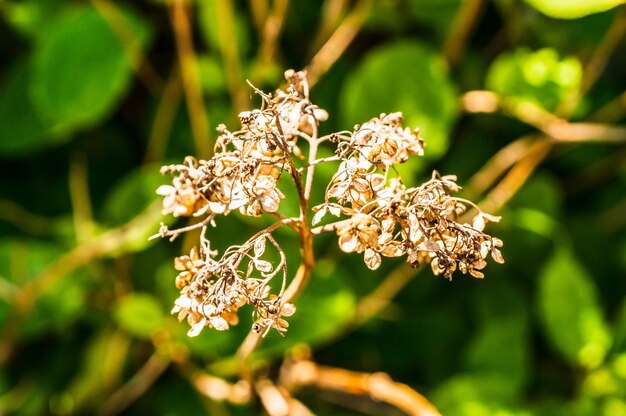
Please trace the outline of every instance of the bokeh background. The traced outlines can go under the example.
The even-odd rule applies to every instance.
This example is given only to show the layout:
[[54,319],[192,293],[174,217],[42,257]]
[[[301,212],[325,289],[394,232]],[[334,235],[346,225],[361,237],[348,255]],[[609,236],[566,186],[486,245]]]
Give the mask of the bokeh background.
[[[254,369],[274,380],[284,357],[302,354],[320,365],[363,373],[382,372],[422,393],[446,415],[626,415],[626,9],[623,0],[342,0],[308,1],[269,0],[125,1],[0,0],[0,414],[254,415],[264,412],[256,399],[241,406],[206,396],[197,374],[235,383],[238,378],[233,358],[251,323],[243,312],[241,325],[225,333],[207,330],[194,340],[184,336],[188,326],[169,315],[175,297],[173,258],[193,245],[193,239],[147,241],[164,219],[154,189],[169,180],[158,173],[160,165],[179,162],[187,155],[208,156],[219,122],[236,129],[237,113],[260,104],[244,80],[269,91],[281,85],[283,70],[308,68],[313,102],[330,112],[321,132],[344,130],[384,112],[403,111],[408,125],[419,126],[427,144],[426,156],[403,166],[402,177],[411,185],[429,177],[432,170],[457,175],[467,197],[504,219],[487,230],[503,239],[506,265],[489,264],[483,281],[459,274],[452,282],[387,258],[375,273],[365,269],[361,256],[341,254],[333,234],[317,240],[317,267],[311,282],[299,299],[286,339],[272,332],[253,357]],[[315,414],[401,414],[398,410],[367,398],[316,388],[303,388],[294,395]],[[209,235],[219,250],[242,241],[269,221],[230,214]],[[298,260],[297,238],[285,231],[288,255]],[[318,171],[319,196],[333,171],[332,167]],[[297,204],[289,195],[282,208],[290,212]]]

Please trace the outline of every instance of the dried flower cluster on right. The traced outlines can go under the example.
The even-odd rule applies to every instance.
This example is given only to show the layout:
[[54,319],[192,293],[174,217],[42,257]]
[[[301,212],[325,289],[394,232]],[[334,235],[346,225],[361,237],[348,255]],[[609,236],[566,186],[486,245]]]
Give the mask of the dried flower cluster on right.
[[[339,247],[346,253],[363,253],[365,265],[374,271],[381,265],[381,256],[390,257],[408,256],[406,260],[413,268],[423,263],[430,263],[433,273],[451,279],[456,269],[478,278],[485,277],[481,271],[486,265],[486,260],[489,255],[498,263],[504,262],[501,252],[502,241],[483,232],[486,222],[497,222],[501,218],[483,212],[472,202],[450,195],[460,190],[454,175],[442,176],[434,172],[430,180],[417,187],[407,187],[399,177],[388,177],[394,165],[405,162],[410,155],[421,156],[424,152],[424,144],[417,130],[402,127],[402,114],[398,112],[387,115],[383,114],[357,127],[351,135],[335,135],[330,139],[338,144],[336,154],[341,160],[339,167],[325,193],[325,202],[314,207],[313,225],[318,224],[326,214],[350,217],[336,223],[334,227],[339,237]],[[468,204],[478,211],[471,224],[458,222],[460,217],[466,212]]]

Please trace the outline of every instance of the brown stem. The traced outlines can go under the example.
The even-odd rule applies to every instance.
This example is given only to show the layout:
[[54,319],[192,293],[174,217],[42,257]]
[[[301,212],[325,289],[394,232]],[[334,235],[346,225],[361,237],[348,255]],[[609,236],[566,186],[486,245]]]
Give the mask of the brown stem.
[[253,81],[258,82],[262,72],[267,66],[271,64],[275,57],[277,49],[279,37],[282,30],[286,14],[288,8],[289,0],[276,0],[271,13],[266,18],[259,34],[261,39],[258,53],[254,63],[251,77]]
[[191,363],[180,363],[177,367],[180,371],[190,382],[193,387],[202,395],[216,402],[227,401],[232,404],[241,405],[249,404],[252,398],[250,383],[242,380],[234,384],[232,384],[221,378],[214,376],[196,368]]
[[156,111],[152,125],[144,159],[144,162],[148,163],[162,160],[165,154],[169,137],[171,132],[180,103],[182,90],[180,76],[178,71],[173,71],[167,82],[161,95]]
[[456,15],[454,23],[443,46],[442,51],[443,57],[451,67],[457,62],[465,48],[466,44],[481,16],[486,6],[486,0],[467,0],[462,2]]
[[235,19],[232,0],[221,0],[216,2],[216,15],[213,24],[217,25],[218,39],[218,44],[224,66],[225,77],[230,96],[237,113],[245,110],[248,106],[249,102],[247,96],[247,92],[243,87],[243,79],[239,54],[236,30],[234,25]]
[[590,91],[606,68],[609,59],[619,44],[622,38],[626,33],[626,7],[622,7],[604,36],[591,58],[584,67],[583,73],[583,77],[579,91],[575,91],[570,95],[564,97],[556,113],[564,117],[568,118],[572,113],[585,95]]
[[549,153],[553,144],[548,140],[538,140],[530,147],[525,155],[513,166],[509,172],[491,192],[486,197],[479,205],[484,212],[495,213],[501,209],[503,205],[507,203],[521,187],[535,170],[538,165],[542,162]]
[[349,45],[354,39],[362,27],[371,8],[371,0],[360,0],[327,41],[312,59],[306,69],[310,87],[315,85],[321,76],[329,70],[332,65],[336,62]]
[[320,366],[313,362],[306,361],[286,362],[281,373],[287,385],[291,387],[312,386],[325,390],[332,390],[355,395],[365,395],[376,401],[380,401],[388,403],[409,415],[422,416],[435,416],[440,414],[436,408],[424,397],[406,384],[395,382],[387,375],[383,373],[361,373],[338,368]]
[[197,60],[193,47],[191,26],[187,10],[187,5],[185,0],[173,0],[171,6],[171,19],[177,46],[178,54],[186,100],[196,151],[200,158],[206,158],[211,154],[209,122],[202,95],[199,70],[197,64]]
[[93,237],[93,222],[91,202],[89,194],[87,167],[87,160],[83,154],[74,154],[70,160],[69,186],[73,220],[77,243],[81,244]]
[[163,357],[156,351],[131,379],[118,390],[111,395],[101,408],[99,414],[103,416],[119,414],[145,393],[150,387],[169,366],[170,360]]

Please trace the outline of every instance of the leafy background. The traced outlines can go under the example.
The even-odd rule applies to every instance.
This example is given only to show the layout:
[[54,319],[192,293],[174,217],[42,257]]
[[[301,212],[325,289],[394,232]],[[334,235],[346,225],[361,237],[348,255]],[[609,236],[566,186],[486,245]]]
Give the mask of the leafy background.
[[[158,175],[159,165],[178,161],[188,154],[206,155],[219,122],[233,126],[239,111],[257,105],[244,80],[269,90],[280,84],[284,68],[309,68],[313,101],[331,114],[322,131],[344,130],[383,112],[403,110],[408,124],[419,126],[428,146],[426,157],[401,168],[407,183],[425,179],[432,169],[457,174],[467,196],[481,201],[486,210],[504,216],[490,231],[504,240],[505,266],[489,266],[484,281],[459,275],[452,283],[387,259],[375,274],[364,269],[360,256],[340,255],[333,235],[319,238],[317,270],[297,305],[287,338],[271,335],[254,356],[256,366],[271,375],[290,351],[307,348],[317,363],[364,372],[383,372],[425,394],[445,415],[626,415],[626,92],[626,9],[622,0],[510,0],[250,1],[122,1],[0,0],[0,165],[0,414],[189,414],[244,415],[260,413],[259,403],[241,407],[205,398],[189,374],[190,367],[234,382],[233,354],[249,328],[249,318],[228,333],[205,332],[193,340],[168,312],[176,295],[172,260],[193,241],[147,241],[163,220],[154,190],[168,179]],[[296,396],[318,414],[395,414],[375,401],[356,401],[345,395],[305,389]],[[221,219],[210,237],[221,250],[265,223],[233,215]],[[297,241],[288,233],[281,235],[291,259],[298,259]],[[318,171],[318,198],[333,168]],[[288,197],[284,210],[295,210]]]

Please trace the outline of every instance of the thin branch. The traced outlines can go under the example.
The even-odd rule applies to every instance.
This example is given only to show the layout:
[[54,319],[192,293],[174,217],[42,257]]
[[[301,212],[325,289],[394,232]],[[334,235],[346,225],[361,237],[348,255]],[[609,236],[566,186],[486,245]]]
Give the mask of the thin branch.
[[251,386],[247,381],[241,380],[234,384],[230,383],[223,379],[209,374],[196,368],[191,363],[181,363],[177,366],[181,372],[190,382],[193,387],[202,395],[214,401],[220,402],[225,401],[237,405],[244,405],[250,403],[252,396]]
[[612,24],[607,31],[599,45],[595,48],[594,53],[585,66],[583,72],[583,77],[579,91],[576,91],[570,96],[563,97],[560,106],[555,113],[568,118],[580,102],[583,97],[588,93],[598,80],[605,69],[611,56],[626,33],[626,7],[622,7],[615,18]]
[[313,361],[298,361],[286,362],[281,371],[281,377],[287,386],[296,388],[302,386],[313,386],[320,389],[337,391],[349,394],[369,396],[372,400],[386,402],[410,415],[421,416],[435,416],[440,414],[436,408],[424,397],[406,384],[395,382],[387,375],[383,373],[362,373],[336,368],[320,366]]
[[273,9],[270,14],[266,17],[262,26],[262,30],[259,34],[261,39],[258,53],[254,63],[251,77],[254,82],[258,82],[264,69],[274,61],[278,45],[279,37],[282,30],[288,7],[289,0],[275,0]]
[[306,70],[309,83],[311,87],[316,84],[320,77],[329,70],[332,65],[336,62],[356,36],[361,29],[369,13],[372,2],[371,0],[360,0],[342,22],[340,25],[312,59]]
[[400,291],[424,269],[422,268],[416,270],[411,268],[405,263],[401,263],[389,273],[375,289],[358,303],[350,326],[360,326],[385,309]]
[[113,415],[121,413],[146,392],[159,377],[169,366],[170,360],[165,358],[156,351],[131,379],[118,390],[111,395],[101,408],[99,414],[103,416]]
[[218,44],[224,66],[224,70],[228,89],[236,111],[238,113],[247,109],[249,102],[247,96],[247,92],[242,81],[244,78],[242,74],[236,30],[234,25],[235,21],[235,14],[233,8],[232,0],[222,0],[216,2],[216,15],[213,24],[217,25],[218,39]]
[[484,212],[496,213],[508,202],[523,185],[537,167],[545,158],[549,153],[552,148],[552,143],[548,140],[538,140],[530,147],[525,155],[513,166],[509,172],[491,192],[486,197],[479,205]]
[[479,195],[485,192],[494,185],[495,182],[503,176],[506,171],[526,154],[528,149],[537,138],[534,134],[530,136],[524,136],[508,144],[502,148],[490,159],[486,162],[478,172],[471,177],[465,189],[470,195]]
[[125,16],[116,4],[109,0],[91,0],[91,2],[118,38],[123,48],[132,69],[140,81],[153,96],[158,96],[163,86],[163,81],[155,69],[150,63],[141,47],[141,43],[132,30]]
[[154,117],[147,146],[144,160],[146,163],[163,160],[166,151],[167,145],[180,103],[182,97],[181,80],[178,72],[173,70],[162,92]]
[[268,6],[269,0],[250,0],[250,8],[253,22],[257,32],[257,37],[262,38],[263,34],[264,26],[268,13]]
[[89,194],[87,167],[87,160],[83,154],[73,154],[70,160],[69,179],[69,188],[72,207],[72,214],[76,239],[78,244],[84,243],[93,237],[93,222],[91,202]]
[[465,48],[465,46],[473,31],[476,25],[479,21],[487,3],[485,0],[467,0],[462,2],[456,15],[454,22],[442,49],[443,57],[451,67],[457,62]]
[[257,381],[254,386],[263,406],[267,412],[269,416],[288,416],[290,413],[289,404],[284,396],[282,395],[280,391],[269,379],[264,378]]
[[617,97],[603,106],[590,116],[588,120],[598,122],[613,123],[618,121],[626,116],[626,91],[625,91]]
[[536,128],[554,140],[561,142],[586,142],[590,141],[616,143],[626,142],[626,128],[599,123],[579,122],[569,122],[530,102],[513,99],[502,99],[496,94],[490,91],[471,91],[464,94],[461,98],[461,103],[466,111],[472,113],[480,112],[489,113],[500,111]]
[[349,6],[349,2],[346,0],[326,0],[322,6],[320,22],[318,26],[317,32],[311,45],[312,50],[310,51],[310,55],[314,54],[332,34],[334,30],[340,23],[341,18],[346,14],[346,11]]
[[173,0],[171,7],[171,19],[177,46],[178,54],[189,117],[192,129],[195,146],[199,158],[207,158],[211,152],[211,148],[210,144],[211,140],[208,117],[206,112],[202,94],[199,70],[195,53],[193,48],[191,24],[188,14],[186,0]]
[[13,201],[9,200],[0,199],[0,219],[13,225],[28,233],[35,235],[46,235],[51,233],[55,227],[55,220],[29,212],[23,207]]

